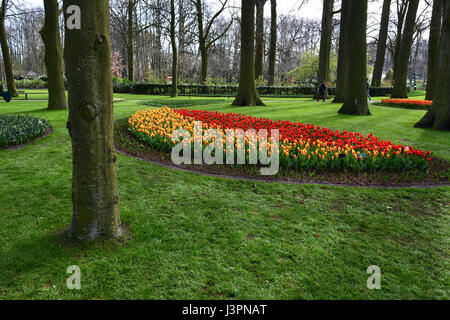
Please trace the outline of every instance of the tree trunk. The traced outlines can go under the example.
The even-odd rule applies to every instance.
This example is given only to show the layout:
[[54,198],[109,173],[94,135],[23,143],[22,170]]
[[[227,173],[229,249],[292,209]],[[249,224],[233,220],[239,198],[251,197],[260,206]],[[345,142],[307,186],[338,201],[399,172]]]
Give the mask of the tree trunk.
[[434,91],[434,97],[432,107],[423,118],[423,119],[416,124],[415,127],[424,128],[433,128],[439,130],[450,130],[450,48],[450,2],[444,0],[444,18],[440,42],[440,49],[437,76]]
[[[79,6],[81,10],[81,30],[73,30],[65,29],[65,58],[69,90],[69,120],[67,124],[72,141],[73,165],[72,195],[73,207],[73,217],[69,232],[78,239],[84,241],[90,241],[99,238],[117,238],[121,236],[122,231],[119,207],[119,199],[115,165],[116,157],[113,134],[114,127],[113,116],[113,102],[110,39],[110,29],[109,0],[64,0],[65,13],[68,6],[75,5]],[[66,12],[66,21],[68,17]]]
[[170,32],[172,48],[172,88],[171,97],[177,97],[178,95],[177,85],[178,79],[178,52],[176,40],[176,21],[175,4],[175,0],[171,0],[171,22]]
[[277,0],[271,0],[271,20],[270,39],[269,58],[268,56],[269,64],[269,71],[268,69],[269,76],[269,80],[268,82],[269,86],[275,86],[275,66],[276,62],[277,40]]
[[[329,82],[329,70],[331,45],[332,27],[333,10],[334,4],[334,0],[324,0],[323,6],[322,25],[321,37],[319,58],[318,83],[321,83],[322,81]],[[318,99],[318,94],[317,90],[314,99]],[[328,96],[328,91],[325,94],[326,99]]]
[[335,99],[334,97],[333,103],[343,103],[346,90],[346,86],[348,73],[348,50],[347,38],[349,26],[349,0],[342,0],[341,11],[340,34],[339,45],[338,60]]
[[263,74],[263,69],[264,47],[264,7],[267,0],[256,0],[256,22],[255,45],[255,79],[259,79]]
[[63,110],[67,109],[67,105],[65,92],[62,45],[59,30],[59,23],[58,0],[44,0],[45,14],[45,19],[43,29],[39,32],[42,38],[45,46],[45,58],[44,58],[47,71],[48,99],[48,110]]
[[367,0],[349,0],[350,11],[349,18],[350,23],[349,25],[347,46],[349,51],[348,75],[348,79],[345,93],[344,104],[338,113],[358,115],[370,115],[368,104],[366,80],[367,58],[366,33],[367,21],[367,13],[368,5]]
[[127,46],[128,66],[128,77],[130,81],[134,81],[134,32],[133,28],[134,24],[133,22],[134,4],[134,0],[128,0],[128,28],[127,32],[128,40]]
[[7,41],[5,25],[5,20],[7,5],[7,0],[2,0],[2,5],[0,13],[0,43],[2,51],[5,72],[8,90],[12,97],[18,97],[19,95],[16,89],[13,70],[13,66],[9,46]]
[[439,45],[440,41],[442,20],[443,2],[440,0],[434,0],[433,5],[432,17],[431,21],[429,41],[428,56],[428,68],[427,75],[426,96],[426,100],[433,100],[434,88],[434,83],[437,76],[437,66],[439,59]]
[[255,106],[257,105],[262,106],[264,105],[257,93],[255,79],[254,80],[255,72],[255,63],[254,59],[255,45],[255,0],[242,0],[241,33],[241,52],[240,75],[239,88],[237,96],[233,104],[235,106]]
[[395,72],[396,72],[399,53],[401,45],[402,34],[403,30],[403,26],[405,18],[407,12],[408,4],[410,0],[397,0],[397,32],[394,47],[393,61],[394,67],[393,65],[394,76],[395,78]]
[[384,66],[386,51],[386,46],[388,33],[389,23],[390,14],[391,0],[384,0],[381,21],[379,36],[378,41],[376,57],[376,61],[374,67],[372,82],[372,87],[381,87],[381,83],[383,70]]
[[416,25],[416,18],[419,4],[419,0],[410,0],[409,5],[408,12],[406,17],[404,31],[401,38],[400,46],[397,59],[397,63],[394,78],[394,87],[392,93],[392,98],[407,98],[407,78],[409,62],[409,58],[411,53],[411,49]]
[[207,85],[208,69],[208,51],[205,44],[200,44],[201,62],[201,84],[203,85]]

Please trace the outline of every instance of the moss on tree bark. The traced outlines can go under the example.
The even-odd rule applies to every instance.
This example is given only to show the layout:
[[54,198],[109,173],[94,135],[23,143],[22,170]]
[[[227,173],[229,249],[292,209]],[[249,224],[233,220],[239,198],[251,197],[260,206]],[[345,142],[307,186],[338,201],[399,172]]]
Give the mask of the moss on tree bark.
[[433,100],[434,90],[434,84],[437,77],[437,66],[439,59],[439,51],[441,31],[442,24],[443,2],[440,0],[434,0],[433,5],[432,17],[431,21],[428,54],[427,84],[426,87],[426,100]]
[[256,87],[255,76],[255,7],[255,0],[242,0],[241,32],[241,51],[240,74],[239,88],[237,96],[233,103],[236,106],[257,106],[255,105],[263,106],[264,104],[259,97]]
[[45,49],[45,55],[44,59],[47,71],[48,101],[48,110],[63,110],[67,109],[67,106],[65,90],[63,64],[63,52],[59,30],[59,19],[58,0],[44,0],[45,14],[45,18],[44,25],[40,33],[44,43]]
[[73,217],[69,232],[80,240],[94,240],[98,238],[116,238],[121,236],[122,231],[119,207],[119,199],[115,165],[116,159],[113,134],[114,125],[113,120],[113,101],[111,65],[109,0],[64,0],[64,9],[73,4],[79,6],[81,10],[81,30],[65,30],[65,56],[69,94],[69,120],[67,124],[71,138],[73,151],[73,172],[72,187]]
[[5,19],[7,7],[7,0],[2,0],[0,11],[0,42],[3,58],[6,78],[8,90],[12,97],[18,97],[19,95],[16,89],[13,70],[13,65],[10,51],[9,46],[7,41],[5,25]]
[[348,40],[347,44],[349,52],[349,62],[347,68],[347,82],[344,99],[344,104],[338,113],[358,115],[370,115],[368,104],[366,82],[367,60],[366,32],[367,22],[367,11],[368,5],[367,0],[349,0],[349,18],[350,24],[348,32]]
[[437,82],[435,83],[433,104],[430,109],[426,114],[415,126],[421,128],[433,128],[439,130],[450,130],[450,2],[446,1],[444,3],[444,17],[440,42],[440,50],[438,66]]

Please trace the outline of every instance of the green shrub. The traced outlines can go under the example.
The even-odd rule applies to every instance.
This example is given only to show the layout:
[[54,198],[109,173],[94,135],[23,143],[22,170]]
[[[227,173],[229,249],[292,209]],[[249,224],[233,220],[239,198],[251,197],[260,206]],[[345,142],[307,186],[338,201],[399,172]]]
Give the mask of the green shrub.
[[16,115],[0,114],[0,146],[5,148],[12,145],[18,145],[26,143],[33,139],[38,137],[44,135],[48,128],[48,124],[46,120],[36,117],[21,115]]

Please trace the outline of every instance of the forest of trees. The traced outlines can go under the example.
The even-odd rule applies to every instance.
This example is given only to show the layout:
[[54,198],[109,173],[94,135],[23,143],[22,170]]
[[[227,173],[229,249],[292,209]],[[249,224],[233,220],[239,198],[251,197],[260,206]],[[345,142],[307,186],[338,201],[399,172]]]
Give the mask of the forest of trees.
[[[111,42],[115,77],[154,83],[164,83],[167,77],[173,76],[173,52],[176,51],[177,71],[178,82],[182,84],[237,84],[239,77],[241,38],[239,9],[234,1],[222,0],[212,1],[193,0],[110,0],[111,28]],[[294,12],[279,15],[276,0],[257,0],[256,4],[255,47],[255,77],[260,85],[313,85],[329,68],[326,57],[338,55],[342,0],[326,1],[323,14],[324,21],[304,18]],[[45,47],[41,37],[45,16],[44,5],[35,8],[24,6],[22,1],[4,0],[6,34],[10,49],[14,76],[46,76]],[[369,12],[367,29],[368,41],[368,64],[374,66],[372,86],[390,86],[391,82],[382,82],[389,70],[395,68],[395,57],[400,47],[398,34],[404,33],[398,22],[406,20],[405,0],[377,0],[380,10]],[[432,7],[430,1],[422,0],[413,28],[412,45],[409,54],[411,62],[407,67],[408,84],[422,86],[428,76],[428,44]],[[315,68],[321,68],[319,76],[308,64],[302,69],[305,57],[317,56]],[[63,16],[59,15],[60,38],[64,39]],[[307,81],[297,77],[295,71],[300,69],[301,73],[309,76]],[[0,78],[6,80],[3,64],[0,68]],[[325,26],[327,33],[321,32]],[[299,13],[303,7],[299,4]],[[320,40],[324,36],[327,42]],[[266,15],[261,14],[265,8]]]

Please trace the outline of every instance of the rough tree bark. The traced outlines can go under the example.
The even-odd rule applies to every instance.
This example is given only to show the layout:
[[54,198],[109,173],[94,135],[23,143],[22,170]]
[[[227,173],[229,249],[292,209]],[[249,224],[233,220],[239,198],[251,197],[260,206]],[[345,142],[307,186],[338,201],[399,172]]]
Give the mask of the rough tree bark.
[[271,0],[271,19],[270,38],[270,42],[269,55],[268,59],[269,61],[269,65],[268,70],[269,78],[268,82],[269,86],[274,86],[275,82],[275,66],[276,62],[277,40],[277,0]]
[[263,69],[264,47],[264,7],[267,0],[256,0],[256,21],[255,44],[255,79],[259,79],[263,74]]
[[410,0],[408,10],[406,17],[404,30],[401,37],[400,46],[397,59],[395,72],[394,77],[394,86],[391,97],[394,98],[407,98],[407,77],[409,61],[414,34],[416,26],[416,18],[419,4],[419,0]]
[[390,14],[391,0],[384,0],[383,5],[381,20],[380,29],[378,40],[376,58],[373,74],[372,81],[372,87],[381,87],[381,83],[383,70],[385,61],[386,49],[387,38],[388,34],[389,22]]
[[344,104],[338,113],[358,115],[370,115],[368,104],[366,81],[367,57],[366,35],[368,2],[365,0],[349,0],[349,25],[347,42],[349,62],[347,67],[348,71],[348,79],[345,93]]
[[421,128],[433,128],[439,130],[450,130],[450,51],[450,1],[444,1],[444,17],[441,34],[439,60],[437,77],[434,90],[434,96],[433,103],[430,110],[427,113],[415,126]]
[[439,46],[441,33],[442,19],[443,8],[443,4],[442,0],[434,0],[433,5],[432,16],[430,28],[429,44],[428,53],[428,66],[427,77],[426,96],[426,100],[433,100],[434,88],[434,83],[437,76],[437,66],[439,59]]
[[235,106],[262,106],[264,105],[257,92],[254,76],[255,76],[255,54],[254,56],[255,48],[255,0],[242,0],[241,27],[241,51],[240,74],[239,88],[237,96],[233,104]]
[[[324,0],[323,6],[322,25],[320,47],[319,59],[318,82],[319,84],[323,81],[328,82],[329,80],[329,72],[330,56],[331,46],[332,26],[333,10],[334,4],[334,0]],[[314,99],[317,99],[318,93],[317,90]],[[328,93],[326,92],[324,97],[328,97]]]
[[347,41],[349,22],[349,0],[342,0],[341,9],[340,34],[339,43],[338,60],[335,99],[334,97],[333,103],[343,103],[346,90],[346,86],[348,73],[348,53]]
[[396,0],[397,14],[397,28],[396,37],[394,45],[393,54],[394,65],[393,67],[394,75],[397,68],[397,65],[399,53],[401,45],[401,41],[402,37],[403,27],[407,11],[409,2],[411,0]]
[[44,59],[47,71],[48,99],[48,110],[63,110],[67,109],[64,80],[63,61],[63,52],[59,30],[59,19],[58,0],[44,0],[45,14],[45,18],[44,25],[40,33],[44,43],[45,49],[45,55]]
[[0,42],[3,58],[6,78],[8,90],[12,97],[18,97],[19,95],[16,89],[14,78],[13,67],[9,46],[7,41],[5,23],[6,12],[8,3],[8,0],[2,0],[0,11]]
[[73,170],[72,188],[73,216],[69,233],[79,240],[90,241],[99,238],[117,238],[121,236],[122,231],[119,207],[119,199],[115,165],[116,157],[113,134],[114,127],[113,116],[113,101],[111,64],[110,33],[109,0],[64,0],[64,11],[67,19],[67,6],[76,5],[81,8],[81,30],[65,28],[65,49],[64,53],[68,81],[69,101],[69,119],[67,125],[72,140]]
[[172,49],[172,88],[171,97],[178,97],[177,81],[178,83],[178,52],[176,40],[176,17],[175,4],[175,0],[171,0],[170,13],[171,18],[170,23],[170,33]]

